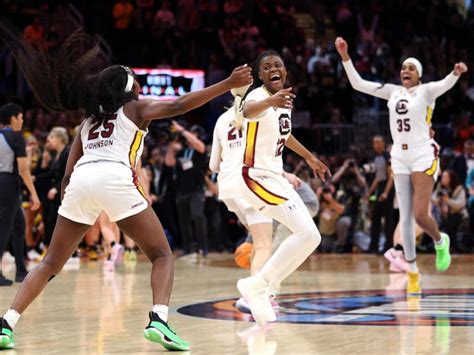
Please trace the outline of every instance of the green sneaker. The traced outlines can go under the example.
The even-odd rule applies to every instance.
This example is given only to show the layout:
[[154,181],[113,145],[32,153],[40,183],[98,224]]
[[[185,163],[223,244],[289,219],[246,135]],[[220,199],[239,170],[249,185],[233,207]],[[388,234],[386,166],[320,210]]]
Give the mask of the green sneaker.
[[2,318],[0,318],[0,349],[11,349],[15,346],[13,334],[12,330],[8,323]]
[[148,326],[144,329],[144,335],[146,339],[160,344],[166,349],[171,350],[186,351],[190,349],[189,343],[177,336],[175,331],[154,312],[149,313],[150,322]]
[[435,244],[436,258],[436,269],[439,271],[446,271],[449,267],[451,262],[450,247],[450,240],[449,236],[445,233],[441,233],[441,238],[443,239],[443,243],[441,245]]

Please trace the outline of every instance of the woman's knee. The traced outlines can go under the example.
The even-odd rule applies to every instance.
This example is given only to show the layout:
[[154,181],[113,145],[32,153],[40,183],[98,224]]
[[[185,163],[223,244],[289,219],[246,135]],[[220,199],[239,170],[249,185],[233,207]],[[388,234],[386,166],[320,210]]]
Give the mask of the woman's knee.
[[309,248],[315,249],[320,245],[321,241],[321,235],[316,226],[314,224],[310,226],[309,225],[302,229],[301,233],[305,241],[305,243],[307,243]]
[[49,277],[55,276],[59,274],[63,268],[64,264],[59,263],[56,261],[45,258],[46,259],[42,260],[38,266],[40,268],[49,275]]
[[428,222],[429,216],[428,212],[426,209],[416,208],[414,212],[414,215],[416,223],[421,226],[426,224],[427,220]]
[[166,261],[170,263],[173,263],[173,255],[171,249],[168,245],[164,247],[156,247],[145,250],[144,251],[151,263],[153,263],[158,260],[161,262]]

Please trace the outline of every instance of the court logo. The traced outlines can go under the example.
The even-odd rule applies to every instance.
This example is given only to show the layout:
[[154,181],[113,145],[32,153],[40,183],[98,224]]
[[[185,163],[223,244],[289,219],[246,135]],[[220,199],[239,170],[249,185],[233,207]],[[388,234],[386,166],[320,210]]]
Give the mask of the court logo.
[[[278,315],[278,322],[286,323],[317,324],[357,325],[372,326],[437,326],[441,325],[462,326],[474,326],[474,289],[425,289],[421,298],[408,299],[404,290],[390,291],[381,290],[305,293],[281,295],[276,299],[279,304]],[[239,321],[252,321],[252,315],[240,312],[234,307],[236,298],[217,301],[200,303],[181,307],[178,312],[185,315],[206,318]]]

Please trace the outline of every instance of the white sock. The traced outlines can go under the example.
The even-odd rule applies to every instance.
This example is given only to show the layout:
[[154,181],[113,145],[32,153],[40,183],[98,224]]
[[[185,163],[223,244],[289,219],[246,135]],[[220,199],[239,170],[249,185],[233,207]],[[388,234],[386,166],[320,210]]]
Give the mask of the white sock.
[[443,245],[444,241],[444,238],[441,236],[440,240],[437,241],[435,240],[434,239],[434,243],[439,246],[442,245]]
[[415,273],[418,272],[418,269],[416,261],[412,262],[409,262],[408,264],[408,268],[409,272]]
[[9,308],[3,317],[7,322],[11,329],[14,329],[21,316],[17,311]]
[[158,314],[161,319],[165,322],[168,322],[168,314],[169,308],[167,305],[157,304],[155,305],[154,305],[152,310],[153,312]]

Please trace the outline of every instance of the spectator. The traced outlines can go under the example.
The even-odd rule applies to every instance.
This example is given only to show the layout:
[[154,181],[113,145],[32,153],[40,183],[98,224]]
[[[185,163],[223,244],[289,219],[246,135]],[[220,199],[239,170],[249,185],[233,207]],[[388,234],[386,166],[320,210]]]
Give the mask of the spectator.
[[451,246],[453,251],[456,252],[462,251],[458,241],[457,233],[463,221],[467,220],[468,217],[466,207],[466,194],[464,188],[455,172],[451,170],[447,170],[442,173],[440,182],[437,186],[433,194],[432,201],[434,209],[433,215],[437,218],[441,230],[445,231],[451,238]]
[[320,199],[319,224],[319,229],[322,237],[321,250],[323,252],[334,252],[337,246],[338,240],[336,232],[336,223],[344,211],[344,206],[336,201],[334,197],[335,187],[332,185],[328,185],[321,188]]
[[374,160],[375,172],[375,176],[365,197],[372,203],[371,231],[370,229],[371,242],[369,248],[369,253],[377,253],[379,250],[379,242],[382,224],[382,219],[384,219],[385,244],[382,251],[388,250],[391,246],[391,243],[394,230],[393,202],[394,196],[393,180],[390,165],[390,159],[389,155],[386,151],[384,138],[376,135],[373,139],[373,146],[376,156]]
[[46,149],[55,154],[48,171],[42,174],[35,176],[35,181],[41,184],[42,183],[49,184],[49,188],[45,200],[42,201],[44,206],[43,211],[44,215],[43,217],[45,225],[45,237],[43,242],[45,246],[49,246],[54,228],[56,223],[57,216],[57,212],[61,203],[61,198],[60,194],[62,181],[64,174],[69,153],[69,149],[68,145],[69,141],[69,137],[65,128],[61,127],[54,127],[50,132],[47,138]]
[[337,240],[335,250],[338,254],[351,250],[350,240],[350,236],[353,232],[361,218],[360,209],[360,200],[364,193],[366,186],[366,180],[362,175],[354,159],[346,159],[341,167],[337,171],[332,178],[332,184],[339,184],[338,201],[344,206],[344,210],[336,223]]
[[470,170],[474,169],[474,139],[469,139],[464,142],[463,153],[457,155],[451,162],[448,167],[448,169],[454,170],[459,178],[460,181],[462,182],[466,181],[467,174]]
[[156,13],[154,19],[154,26],[161,29],[169,29],[175,26],[175,19],[174,14],[171,10],[171,6],[169,1],[168,0],[164,0],[162,6]]
[[[205,173],[207,165],[206,148],[204,143],[199,137],[203,130],[200,126],[192,126],[190,132],[173,120],[172,125],[172,130],[180,133],[185,143],[177,148],[182,148],[178,151],[175,151],[176,155],[175,157],[168,159],[167,163],[176,167],[177,183],[176,188],[177,192],[176,199],[176,205],[178,216],[178,221],[182,238],[184,253],[196,255],[200,248],[203,256],[207,256],[208,249],[206,219],[204,212],[205,198],[204,193]],[[194,241],[198,243],[198,248],[196,248]]]
[[125,30],[129,28],[130,21],[133,10],[133,6],[129,0],[118,0],[115,4],[113,8],[114,27],[118,30]]
[[37,49],[47,49],[45,38],[45,33],[44,26],[42,25],[39,17],[35,17],[33,23],[29,25],[24,29],[23,34],[24,38],[29,44]]

